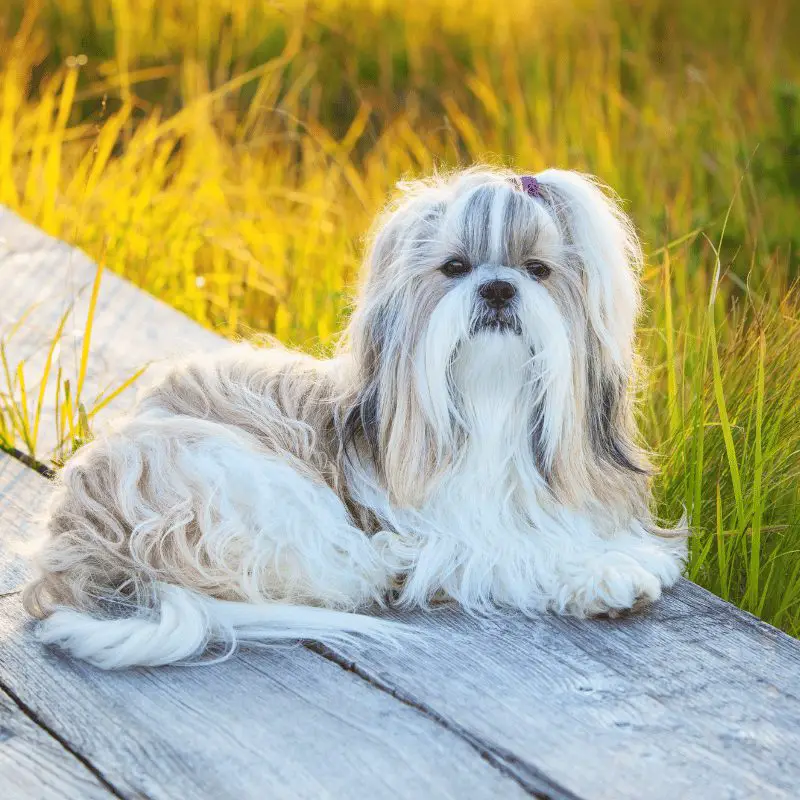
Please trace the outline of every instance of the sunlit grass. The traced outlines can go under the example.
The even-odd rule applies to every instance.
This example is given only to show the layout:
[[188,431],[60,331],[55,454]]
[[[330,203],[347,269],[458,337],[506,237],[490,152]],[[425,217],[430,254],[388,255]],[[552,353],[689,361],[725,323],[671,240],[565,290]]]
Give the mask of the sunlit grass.
[[[531,171],[555,164],[595,172],[624,196],[650,251],[641,342],[647,370],[639,409],[645,434],[664,471],[656,484],[659,513],[669,520],[687,512],[695,531],[689,575],[712,591],[800,635],[800,297],[790,289],[797,278],[800,194],[800,91],[799,10],[790,0],[762,3],[649,0],[511,0],[507,3],[379,0],[264,3],[259,0],[90,0],[31,3],[12,0],[0,38],[0,201],[225,336],[264,331],[319,353],[329,349],[345,317],[358,268],[361,238],[397,179],[475,160],[509,163]],[[41,404],[40,379],[9,363],[0,418],[0,438],[35,454]],[[81,374],[59,381],[59,440],[85,439],[92,412],[81,399]]]

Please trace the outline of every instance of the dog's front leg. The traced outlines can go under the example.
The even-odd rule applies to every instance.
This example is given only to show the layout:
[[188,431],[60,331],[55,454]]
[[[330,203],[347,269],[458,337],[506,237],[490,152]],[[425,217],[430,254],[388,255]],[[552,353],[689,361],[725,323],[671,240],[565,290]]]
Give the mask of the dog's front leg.
[[372,542],[387,570],[396,576],[400,603],[408,605],[425,605],[443,596],[450,597],[466,608],[484,609],[491,605],[509,606],[530,614],[548,609],[557,613],[583,617],[618,613],[653,602],[659,598],[662,589],[677,582],[685,554],[685,542],[681,537],[656,537],[637,522],[607,539],[597,535],[589,520],[569,517],[536,530],[478,531],[456,535],[428,529],[424,535],[410,531],[402,533],[383,531],[373,537]]

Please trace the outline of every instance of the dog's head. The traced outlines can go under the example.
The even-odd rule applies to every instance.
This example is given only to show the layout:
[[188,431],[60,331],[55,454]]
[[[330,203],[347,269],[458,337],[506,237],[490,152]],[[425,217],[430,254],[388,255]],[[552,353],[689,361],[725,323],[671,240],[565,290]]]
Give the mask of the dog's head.
[[[401,196],[376,223],[367,258],[365,283],[349,329],[348,341],[359,372],[357,394],[344,423],[343,437],[369,453],[395,503],[419,505],[441,472],[453,466],[478,421],[474,414],[503,414],[508,431],[520,426],[533,471],[557,498],[577,505],[592,500],[619,503],[620,483],[626,479],[641,487],[646,464],[635,444],[628,397],[634,362],[633,339],[639,305],[638,272],[642,257],[635,232],[613,198],[586,175],[550,169],[530,180],[502,170],[476,169],[403,185]],[[482,395],[495,397],[490,403],[477,402]]]

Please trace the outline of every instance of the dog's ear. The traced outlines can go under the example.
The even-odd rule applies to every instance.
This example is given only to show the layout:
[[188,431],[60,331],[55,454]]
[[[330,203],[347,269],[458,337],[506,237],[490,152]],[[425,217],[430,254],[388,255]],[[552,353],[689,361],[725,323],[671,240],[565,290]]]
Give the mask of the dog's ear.
[[587,324],[584,360],[578,380],[582,383],[585,412],[583,416],[584,436],[588,442],[595,465],[586,464],[597,494],[606,497],[619,491],[628,492],[646,476],[651,471],[646,457],[639,445],[631,398],[635,373],[634,339],[636,322],[640,307],[639,273],[642,265],[641,245],[631,222],[621,209],[618,198],[589,175],[552,169],[537,175],[544,201],[548,204],[566,242],[568,257],[581,273]]
[[393,268],[399,260],[414,261],[415,250],[423,249],[429,239],[435,232],[438,222],[445,210],[446,191],[437,179],[401,181],[397,185],[398,193],[373,223],[364,260],[364,291],[369,292],[378,282],[385,290],[392,277],[402,277],[399,271]]
[[589,323],[601,346],[604,359],[609,359],[624,370],[629,369],[632,357],[635,326],[640,307],[639,274],[642,263],[641,246],[632,223],[622,210],[617,197],[590,176],[572,171],[549,169],[537,175],[546,201],[550,207],[566,239],[569,255],[579,263],[583,276]]
[[416,264],[426,262],[423,255],[444,210],[441,191],[437,186],[420,181],[402,186],[403,194],[376,222],[366,254],[364,280],[359,298],[350,321],[346,341],[354,370],[353,391],[343,418],[341,433],[347,456],[368,457],[395,505],[411,507],[420,503],[431,483],[432,474],[438,467],[439,450],[433,424],[426,416],[418,395],[413,360],[410,356],[413,341],[423,330],[418,323],[418,296],[413,289]]
[[352,399],[347,403],[341,423],[340,439],[344,447],[343,455],[348,458],[361,457],[362,448],[366,448],[368,454],[379,473],[383,471],[381,440],[380,398],[381,382],[380,367],[387,347],[384,309],[378,308],[362,310],[357,328],[351,321],[351,346],[355,371]]

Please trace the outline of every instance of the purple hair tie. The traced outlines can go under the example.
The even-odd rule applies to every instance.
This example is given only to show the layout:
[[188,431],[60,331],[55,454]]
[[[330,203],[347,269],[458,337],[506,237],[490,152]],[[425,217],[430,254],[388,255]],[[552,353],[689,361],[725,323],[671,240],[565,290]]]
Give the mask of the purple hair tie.
[[535,176],[523,175],[520,179],[523,191],[529,196],[535,198],[541,198],[542,196],[541,185]]

